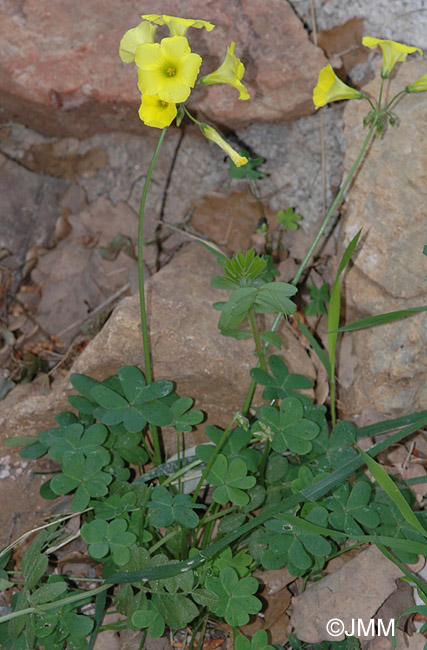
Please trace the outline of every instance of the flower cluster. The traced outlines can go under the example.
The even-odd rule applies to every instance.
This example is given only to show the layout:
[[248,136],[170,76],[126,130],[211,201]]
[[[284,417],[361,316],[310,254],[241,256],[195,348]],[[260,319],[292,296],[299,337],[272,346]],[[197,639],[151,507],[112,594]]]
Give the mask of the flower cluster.
[[[167,15],[148,14],[142,16],[143,20],[138,26],[127,31],[120,42],[119,55],[124,63],[135,62],[138,69],[138,87],[141,93],[140,118],[148,126],[164,129],[178,116],[177,104],[182,104],[181,113],[185,111],[193,121],[197,123],[206,137],[220,146],[232,159],[237,166],[242,166],[248,162],[247,158],[241,156],[228,145],[213,128],[194,119],[183,106],[196,84],[207,85],[221,83],[231,85],[239,91],[239,99],[249,99],[249,94],[242,82],[245,69],[243,64],[234,54],[234,42],[229,46],[224,62],[217,70],[204,76],[197,82],[202,59],[198,54],[192,52],[186,36],[189,27],[205,28],[209,33],[215,26],[207,21],[181,18]],[[170,34],[159,42],[154,41],[158,26],[167,25]]]
[[[329,64],[320,71],[318,82],[313,92],[313,102],[316,109],[330,102],[345,99],[362,99],[367,97],[362,93],[347,85],[339,79]],[[423,53],[421,49],[413,46],[409,46],[394,41],[381,39],[372,37],[364,37],[362,41],[363,45],[371,49],[375,49],[378,45],[381,48],[383,56],[383,61],[381,73],[382,79],[387,79],[390,75],[396,63],[405,61],[408,55],[418,51],[422,57]],[[405,92],[419,92],[427,89],[427,72],[423,77],[405,88]]]

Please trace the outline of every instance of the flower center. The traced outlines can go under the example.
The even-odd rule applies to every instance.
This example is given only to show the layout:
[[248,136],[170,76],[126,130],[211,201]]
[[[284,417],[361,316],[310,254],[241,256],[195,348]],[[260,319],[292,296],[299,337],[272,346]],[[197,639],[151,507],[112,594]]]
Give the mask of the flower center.
[[170,77],[172,77],[176,75],[176,69],[172,67],[170,67],[166,70],[166,74]]
[[161,105],[164,106],[168,106],[168,102],[167,102],[163,100],[161,100]]

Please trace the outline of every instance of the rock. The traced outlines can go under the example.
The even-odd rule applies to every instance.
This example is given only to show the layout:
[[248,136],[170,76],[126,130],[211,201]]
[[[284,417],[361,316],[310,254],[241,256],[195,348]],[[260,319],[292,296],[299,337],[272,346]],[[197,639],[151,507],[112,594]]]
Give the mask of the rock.
[[[354,264],[346,274],[344,285],[346,301],[345,322],[349,323],[364,317],[425,304],[426,258],[423,254],[423,246],[427,241],[427,223],[425,207],[425,196],[427,160],[427,134],[424,126],[427,116],[426,94],[420,93],[402,97],[394,110],[399,125],[388,129],[384,137],[374,141],[349,195],[341,236],[342,245],[346,246],[359,229],[363,228],[359,248],[353,258]],[[425,312],[406,319],[344,335],[351,338],[357,363],[352,382],[346,381],[347,389],[340,391],[340,399],[345,403],[344,414],[361,425],[423,409],[427,402],[427,330]],[[346,132],[348,147],[345,165],[348,170],[354,160],[365,136],[361,121],[368,109],[366,102],[349,102],[345,112]],[[388,98],[425,73],[425,62],[410,61],[400,66],[387,94]],[[367,92],[377,97],[379,76],[366,87]]]
[[[0,37],[3,44],[2,67],[0,73],[0,91],[3,117],[18,121],[46,134],[83,136],[100,131],[123,130],[141,132],[141,123],[138,117],[139,97],[135,67],[121,62],[118,55],[119,42],[125,31],[138,24],[143,9],[137,0],[124,0],[119,3],[93,0],[89,3],[65,4],[60,0],[27,0],[24,4],[7,2],[0,5]],[[144,9],[151,12],[207,19],[217,25],[212,34],[196,30],[189,33],[192,49],[204,57],[203,74],[216,69],[223,59],[231,41],[236,41],[236,53],[246,64],[245,79],[253,99],[239,102],[235,88],[218,86],[198,90],[190,105],[197,107],[208,117],[231,126],[241,126],[255,120],[264,121],[290,119],[313,112],[311,94],[319,69],[326,61],[322,52],[311,43],[301,22],[287,2],[270,0],[268,12],[257,0],[250,0],[243,5],[237,0],[211,3],[201,11],[198,0],[154,0]],[[165,26],[159,33],[170,35]]]
[[[255,364],[252,340],[240,341],[221,336],[217,328],[218,313],[213,310],[212,304],[224,298],[224,293],[210,287],[210,277],[220,271],[213,257],[198,244],[189,244],[171,262],[147,282],[147,298],[151,336],[151,345],[155,379],[174,379],[179,395],[195,397],[197,406],[209,414],[208,422],[226,427],[236,410],[242,408],[249,382],[249,371]],[[101,380],[115,373],[122,365],[131,364],[143,367],[138,295],[125,299],[119,304],[102,330],[88,345],[70,371],[87,374]],[[17,404],[13,390],[2,403],[0,426],[3,436],[36,434],[52,425],[55,413],[70,408],[66,398],[73,390],[68,377],[55,383],[51,394],[22,398]],[[291,371],[305,374],[313,379],[315,375],[312,363],[290,328],[282,329],[284,344],[283,356]],[[204,423],[198,431],[185,436],[186,447],[203,439]],[[169,443],[166,438],[166,448],[169,453],[175,453],[175,434]]]
[[[309,643],[318,643],[325,640],[341,641],[345,638],[344,631],[352,631],[352,622],[356,621],[356,633],[357,631],[357,619],[362,619],[366,629],[370,620],[381,605],[397,588],[396,580],[403,575],[399,568],[385,557],[375,546],[371,546],[345,564],[342,568],[310,586],[292,600],[293,608],[291,623],[298,638]],[[338,626],[332,630],[334,636],[328,634],[327,623],[332,619],[342,621],[344,626],[340,635]],[[357,633],[353,636],[359,637]]]

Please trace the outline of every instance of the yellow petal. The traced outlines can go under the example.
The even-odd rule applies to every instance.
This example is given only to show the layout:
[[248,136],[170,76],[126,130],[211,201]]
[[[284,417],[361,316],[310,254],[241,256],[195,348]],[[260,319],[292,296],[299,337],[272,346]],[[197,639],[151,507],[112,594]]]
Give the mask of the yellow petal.
[[205,123],[201,123],[200,127],[205,137],[216,144],[227,153],[237,167],[247,164],[248,160],[246,157],[241,156],[221,137],[217,131]]
[[175,104],[163,101],[157,96],[142,95],[141,100],[141,105],[139,111],[139,118],[148,126],[159,128],[164,128],[170,125],[177,114],[177,109]]
[[411,54],[418,51],[421,56],[423,55],[423,51],[421,49],[414,46],[408,46],[398,42],[371,37],[364,37],[362,40],[362,44],[370,49],[374,49],[378,46],[380,46],[383,54],[383,62],[381,74],[382,78],[388,78],[396,63],[405,61],[408,54]]
[[135,53],[138,46],[144,43],[153,43],[155,34],[158,28],[156,25],[151,25],[148,21],[143,21],[138,26],[127,31],[121,40],[119,48],[119,56],[126,64],[135,60]]
[[241,82],[245,69],[243,64],[234,54],[234,42],[232,42],[228,49],[224,60],[220,67],[215,71],[201,78],[198,83],[202,85],[209,85],[219,83],[223,83],[231,85],[239,91],[239,99],[245,100],[251,98],[245,87]]
[[411,84],[405,88],[406,92],[410,93],[413,92],[418,92],[427,91],[427,73],[422,76],[422,77]]
[[202,20],[181,18],[168,15],[147,14],[141,17],[158,25],[167,25],[171,36],[178,35],[184,37],[189,27],[200,28],[204,28],[210,32],[215,26],[210,22]]
[[142,94],[157,95],[165,102],[179,103],[186,100],[195,84],[202,60],[199,55],[191,52],[187,39],[181,36],[163,38],[160,44],[142,44],[136,50],[135,61],[139,69],[139,88]]
[[329,64],[320,70],[317,86],[313,89],[313,102],[316,108],[316,109],[330,102],[346,99],[359,99],[363,97],[363,94],[355,89],[347,85],[338,78],[333,70],[332,66]]

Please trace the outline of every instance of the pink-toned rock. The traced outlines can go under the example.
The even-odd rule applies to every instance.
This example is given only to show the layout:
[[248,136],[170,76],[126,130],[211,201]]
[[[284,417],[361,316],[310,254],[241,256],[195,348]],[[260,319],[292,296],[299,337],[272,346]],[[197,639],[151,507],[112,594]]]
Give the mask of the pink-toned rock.
[[[362,227],[361,242],[354,256],[354,263],[345,276],[346,323],[370,316],[426,304],[426,258],[423,254],[423,246],[427,241],[426,199],[427,135],[425,127],[427,108],[425,96],[420,93],[403,96],[393,110],[397,119],[397,126],[388,129],[383,138],[374,141],[356,179],[348,200],[341,234],[344,247]],[[340,383],[340,398],[344,405],[344,415],[355,420],[361,426],[383,418],[389,418],[424,409],[427,401],[427,330],[425,312],[403,320],[346,334],[351,341],[356,362],[353,376]],[[347,151],[345,167],[350,168],[366,135],[361,122],[368,109],[364,102],[349,102],[344,114],[346,126]],[[409,61],[399,67],[387,90],[389,99],[426,72],[425,61]],[[372,97],[378,96],[380,75],[365,88]]]
[[[212,71],[220,64],[231,41],[236,41],[236,53],[246,64],[245,82],[251,94],[251,101],[238,101],[235,88],[218,86],[199,88],[190,103],[218,122],[237,127],[251,122],[290,119],[313,111],[311,94],[319,69],[326,62],[322,52],[310,42],[302,24],[289,5],[282,0],[270,0],[267,8],[256,0],[223,0],[201,7],[197,0],[153,0],[149,3],[135,0],[94,0],[77,3],[67,0],[28,0],[24,3],[0,0],[0,37],[2,44],[2,65],[0,69],[0,106],[3,117],[21,122],[46,134],[86,136],[97,131],[120,130],[139,131],[142,127],[137,114],[139,100],[135,65],[120,62],[117,47],[124,32],[138,23],[143,13],[166,13],[174,15],[207,19],[217,26],[212,33],[193,29],[188,34],[192,49],[200,53],[204,59],[202,74]],[[161,27],[158,34],[168,35],[167,28]]]

